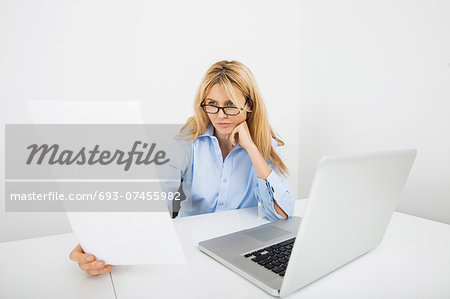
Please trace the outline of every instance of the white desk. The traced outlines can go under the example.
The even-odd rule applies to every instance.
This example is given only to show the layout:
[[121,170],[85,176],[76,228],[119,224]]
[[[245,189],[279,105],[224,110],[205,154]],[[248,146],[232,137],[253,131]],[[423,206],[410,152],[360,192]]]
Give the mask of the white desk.
[[0,298],[9,299],[46,298],[50,299],[63,298],[71,298],[114,299],[115,297],[110,275],[90,277],[80,270],[77,264],[69,259],[70,251],[78,244],[73,233],[24,240],[0,243]]
[[[293,294],[287,298],[436,298],[450,298],[450,226],[401,213],[395,213],[382,244],[374,250],[351,263]],[[258,225],[267,221],[258,219],[255,208],[252,208],[176,219],[175,223],[189,262],[189,266],[123,266],[113,269],[112,276],[118,298],[273,298],[265,292],[198,250],[197,245],[199,241]],[[295,215],[303,216],[306,200],[301,200],[296,203]]]
[[[198,250],[197,245],[199,241],[258,225],[267,222],[262,219],[258,219],[255,208],[251,208],[175,219],[175,225],[189,262],[188,266],[165,265],[145,266],[117,266],[113,268],[112,274],[114,289],[109,275],[90,277],[83,273],[75,263],[69,260],[68,255],[77,242],[72,234],[67,234],[12,242],[0,243],[0,298],[174,298],[273,298],[249,282]],[[450,298],[450,226],[401,213],[395,213],[383,241],[378,248],[286,298]],[[306,200],[299,200],[296,205],[295,215],[302,216]]]

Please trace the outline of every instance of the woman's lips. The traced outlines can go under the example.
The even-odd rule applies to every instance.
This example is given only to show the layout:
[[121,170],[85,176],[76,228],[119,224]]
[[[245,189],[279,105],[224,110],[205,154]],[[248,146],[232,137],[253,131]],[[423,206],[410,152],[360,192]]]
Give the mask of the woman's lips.
[[227,127],[231,125],[231,123],[217,123],[218,126],[223,127]]

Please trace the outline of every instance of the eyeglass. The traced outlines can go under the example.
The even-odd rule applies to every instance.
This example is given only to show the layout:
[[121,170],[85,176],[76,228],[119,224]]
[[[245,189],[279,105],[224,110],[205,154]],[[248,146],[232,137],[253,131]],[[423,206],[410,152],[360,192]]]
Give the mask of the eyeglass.
[[[213,105],[206,104],[202,104],[200,105],[205,112],[209,114],[217,114],[221,108],[223,112],[223,113],[230,116],[234,116],[239,114],[241,110],[245,110],[243,108],[233,107],[221,107]],[[248,103],[248,99],[245,100],[244,106]]]

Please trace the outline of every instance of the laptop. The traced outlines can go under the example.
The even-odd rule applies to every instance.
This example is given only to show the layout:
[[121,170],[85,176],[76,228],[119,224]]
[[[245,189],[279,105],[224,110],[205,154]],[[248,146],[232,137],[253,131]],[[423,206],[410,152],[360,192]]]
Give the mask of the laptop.
[[199,249],[275,297],[282,297],[294,292],[375,248],[382,240],[415,158],[417,151],[412,149],[354,155],[327,156],[321,159],[318,165],[305,212],[303,218],[293,217],[200,242]]

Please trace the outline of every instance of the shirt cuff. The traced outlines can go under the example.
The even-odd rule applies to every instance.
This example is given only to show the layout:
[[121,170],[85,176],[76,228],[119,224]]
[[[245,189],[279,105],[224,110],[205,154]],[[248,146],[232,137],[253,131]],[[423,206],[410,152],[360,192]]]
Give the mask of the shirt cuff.
[[261,204],[263,212],[269,220],[280,220],[284,218],[277,213],[274,207],[274,200],[278,205],[288,216],[288,217],[292,216],[294,207],[294,199],[291,192],[286,184],[283,183],[283,179],[276,172],[272,170],[268,177],[266,181],[262,179],[258,178],[259,197]]

